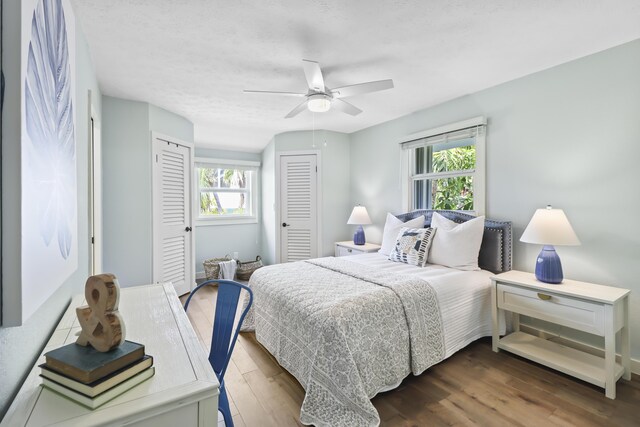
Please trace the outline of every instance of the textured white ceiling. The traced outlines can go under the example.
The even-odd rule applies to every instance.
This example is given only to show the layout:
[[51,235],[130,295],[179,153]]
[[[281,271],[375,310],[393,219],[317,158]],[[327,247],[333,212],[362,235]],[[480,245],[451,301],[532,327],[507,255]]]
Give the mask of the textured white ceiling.
[[365,111],[356,118],[334,110],[315,115],[315,128],[351,132],[632,40],[640,38],[640,0],[492,0],[422,0],[313,0],[74,0],[75,10],[88,41],[101,88],[106,95],[148,102],[184,116],[195,124],[195,138],[197,146],[260,152],[273,135],[284,131],[313,129],[313,115],[307,110],[291,120],[283,118],[300,100],[296,98],[242,94],[242,89],[306,92],[306,84],[302,68],[302,58],[320,62],[329,88],[392,77],[395,89],[346,99]]

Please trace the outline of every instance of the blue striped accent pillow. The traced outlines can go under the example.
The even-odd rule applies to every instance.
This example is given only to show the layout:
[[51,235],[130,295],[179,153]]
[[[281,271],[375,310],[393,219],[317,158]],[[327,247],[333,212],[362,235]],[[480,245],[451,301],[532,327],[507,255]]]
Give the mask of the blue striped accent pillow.
[[396,262],[401,262],[422,267],[426,264],[430,247],[436,230],[432,228],[407,228],[405,227],[400,230],[394,247],[389,256],[389,260]]

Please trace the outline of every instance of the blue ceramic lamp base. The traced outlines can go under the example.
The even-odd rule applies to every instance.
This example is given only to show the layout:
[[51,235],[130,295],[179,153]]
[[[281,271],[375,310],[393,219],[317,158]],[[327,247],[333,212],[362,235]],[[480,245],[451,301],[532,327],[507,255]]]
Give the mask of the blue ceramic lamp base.
[[545,283],[556,284],[560,284],[563,279],[563,273],[560,259],[554,247],[550,245],[545,245],[538,256],[535,269],[535,275],[538,280]]
[[353,241],[355,245],[364,245],[365,243],[365,236],[363,228],[360,224],[356,230],[353,237]]

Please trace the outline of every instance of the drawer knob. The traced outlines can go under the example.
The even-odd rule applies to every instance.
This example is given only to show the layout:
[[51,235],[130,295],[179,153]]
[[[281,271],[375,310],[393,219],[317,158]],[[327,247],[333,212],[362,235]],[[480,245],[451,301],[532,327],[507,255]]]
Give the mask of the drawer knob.
[[346,250],[350,253],[352,252],[352,249],[350,249]]
[[549,295],[548,295],[541,293],[537,293],[537,296],[542,300],[550,300],[552,297]]

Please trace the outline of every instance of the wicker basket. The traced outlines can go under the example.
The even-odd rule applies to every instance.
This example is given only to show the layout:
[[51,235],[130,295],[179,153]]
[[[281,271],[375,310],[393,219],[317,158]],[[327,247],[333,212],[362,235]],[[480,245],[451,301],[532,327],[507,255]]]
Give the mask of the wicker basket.
[[255,270],[263,266],[263,264],[260,256],[257,256],[255,261],[242,262],[238,261],[237,264],[236,276],[238,280],[248,281]]
[[220,269],[220,265],[219,267],[220,262],[229,261],[232,259],[228,254],[223,258],[214,258],[206,260],[203,263],[205,274],[207,280],[219,279]]

